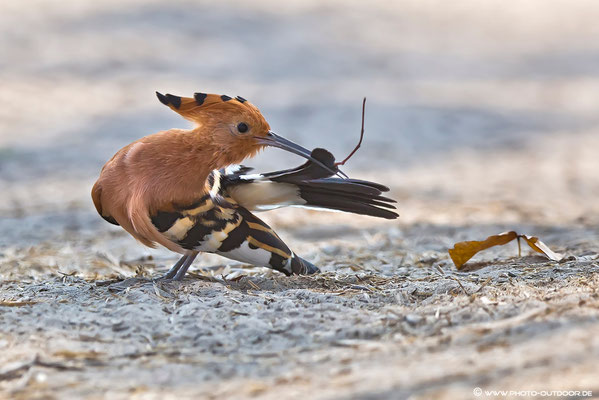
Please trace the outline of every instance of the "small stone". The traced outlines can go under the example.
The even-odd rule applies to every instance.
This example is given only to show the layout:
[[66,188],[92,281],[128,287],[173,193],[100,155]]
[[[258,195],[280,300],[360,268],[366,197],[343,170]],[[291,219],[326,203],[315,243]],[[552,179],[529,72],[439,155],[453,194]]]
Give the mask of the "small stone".
[[340,249],[341,248],[337,245],[326,245],[321,248],[322,252],[328,255],[336,255],[339,253]]
[[418,315],[414,314],[409,314],[405,316],[406,323],[407,322],[411,325],[415,325],[419,324],[422,320],[422,317]]

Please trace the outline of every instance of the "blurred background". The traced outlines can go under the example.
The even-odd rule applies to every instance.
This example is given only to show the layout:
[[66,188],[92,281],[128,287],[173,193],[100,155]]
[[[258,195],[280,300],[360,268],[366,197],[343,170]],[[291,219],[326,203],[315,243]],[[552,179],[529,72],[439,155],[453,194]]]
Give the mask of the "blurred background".
[[[8,398],[177,398],[251,398],[408,398],[470,398],[475,386],[487,389],[596,389],[599,328],[597,310],[599,219],[599,2],[582,0],[458,1],[257,0],[249,1],[65,0],[1,0],[0,7],[0,388]],[[276,132],[309,148],[326,147],[342,160],[359,138],[362,97],[367,97],[364,145],[343,169],[351,176],[385,183],[398,203],[400,219],[391,221],[351,215],[300,210],[280,210],[259,215],[272,225],[294,251],[319,266],[324,273],[311,277],[285,277],[264,268],[246,268],[218,256],[202,255],[192,267],[193,277],[179,284],[145,279],[171,267],[178,256],[165,250],[149,250],[97,215],[89,193],[105,162],[124,145],[151,133],[191,125],[156,100],[155,91],[185,96],[200,92],[243,96],[259,107]],[[459,240],[474,240],[511,229],[537,236],[567,258],[560,264],[518,253],[515,243],[477,255],[475,269],[457,272],[446,251]],[[275,148],[245,162],[261,171],[294,167],[304,160]]]
[[[111,0],[100,1],[6,0],[0,4],[0,226],[3,244],[44,237],[62,227],[77,226],[103,230],[112,229],[95,215],[89,192],[103,164],[120,148],[142,136],[174,127],[189,127],[189,123],[156,101],[155,90],[187,96],[197,91],[244,96],[259,107],[275,131],[309,148],[325,146],[340,159],[351,150],[359,136],[361,98],[367,96],[365,142],[345,170],[355,177],[374,179],[390,186],[400,202],[400,225],[418,222],[453,224],[488,222],[530,222],[546,224],[596,223],[598,210],[599,88],[599,3],[592,1],[522,1],[508,5],[502,1],[302,1],[275,2]],[[290,167],[303,161],[273,148],[247,163],[262,171]]]

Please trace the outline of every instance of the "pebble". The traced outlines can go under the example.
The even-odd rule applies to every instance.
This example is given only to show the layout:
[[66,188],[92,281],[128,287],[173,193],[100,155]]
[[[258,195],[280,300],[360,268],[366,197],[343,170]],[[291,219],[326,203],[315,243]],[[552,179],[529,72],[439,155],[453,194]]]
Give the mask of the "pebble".
[[338,254],[340,250],[340,246],[336,245],[326,245],[321,248],[321,251],[327,255],[336,255]]
[[419,324],[422,320],[423,319],[421,316],[414,314],[409,314],[405,316],[406,323],[407,322],[411,325],[415,325]]

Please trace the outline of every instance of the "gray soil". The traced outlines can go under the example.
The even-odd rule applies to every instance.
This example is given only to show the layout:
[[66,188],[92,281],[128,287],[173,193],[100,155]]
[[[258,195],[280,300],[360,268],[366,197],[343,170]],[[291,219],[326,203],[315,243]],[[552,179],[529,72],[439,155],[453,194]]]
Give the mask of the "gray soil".
[[[163,399],[198,398],[319,399],[474,398],[474,390],[592,391],[598,396],[599,318],[599,156],[597,2],[529,1],[515,3],[466,1],[461,3],[314,1],[201,2],[34,0],[0,2],[0,297],[0,399]],[[325,146],[340,158],[351,149],[359,133],[361,97],[368,96],[365,144],[345,169],[352,177],[377,180],[390,186],[402,217],[394,222],[364,217],[302,210],[278,210],[261,215],[297,253],[321,267],[321,275],[294,278],[209,255],[200,256],[183,282],[155,281],[178,257],[163,249],[147,249],[97,216],[88,193],[104,162],[118,149],[143,135],[188,124],[156,101],[153,90],[185,95],[198,91],[244,96],[260,107],[275,131],[308,147]],[[446,251],[458,241],[480,239],[507,230],[538,236],[566,258],[557,263],[525,249],[520,257],[515,243],[477,255],[464,271],[456,271]],[[262,171],[298,165],[302,160],[272,149],[247,162]]]

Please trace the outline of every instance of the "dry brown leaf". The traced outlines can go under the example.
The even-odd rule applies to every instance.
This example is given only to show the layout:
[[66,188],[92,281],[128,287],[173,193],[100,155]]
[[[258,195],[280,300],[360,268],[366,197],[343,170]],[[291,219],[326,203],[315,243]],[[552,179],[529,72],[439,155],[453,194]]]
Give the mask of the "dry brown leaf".
[[515,231],[512,231],[490,236],[482,241],[466,241],[456,243],[453,248],[448,250],[449,254],[457,269],[461,269],[466,262],[479,252],[494,246],[506,244],[517,238],[521,238],[525,240],[528,245],[535,251],[545,255],[545,256],[554,261],[559,261],[563,258],[562,254],[553,252],[550,248],[536,237],[527,235],[518,235]]
[[532,249],[538,252],[543,254],[553,261],[560,261],[563,257],[563,255],[559,253],[553,252],[546,244],[541,241],[536,237],[527,235],[520,235],[529,245]]
[[470,259],[476,254],[481,251],[497,245],[504,245],[517,238],[518,234],[514,231],[510,231],[491,236],[490,236],[483,241],[465,241],[456,243],[453,248],[448,250],[450,256],[458,270]]

